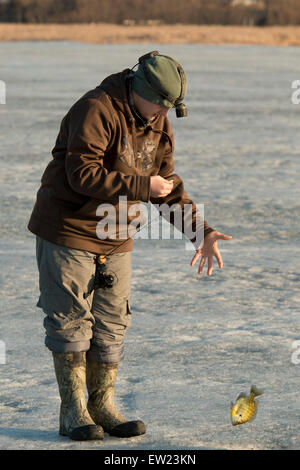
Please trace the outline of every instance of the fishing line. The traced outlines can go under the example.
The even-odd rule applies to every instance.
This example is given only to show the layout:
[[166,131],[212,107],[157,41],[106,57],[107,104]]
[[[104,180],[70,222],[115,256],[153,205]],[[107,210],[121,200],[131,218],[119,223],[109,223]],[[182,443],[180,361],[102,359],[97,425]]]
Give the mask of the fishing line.
[[[101,288],[112,288],[114,284],[114,275],[106,273],[106,257],[111,255],[118,249],[124,245],[131,237],[134,241],[134,237],[132,236],[126,239],[119,245],[113,248],[110,252],[105,255],[97,255],[95,260],[96,266],[96,270],[95,275],[92,286],[90,288],[87,292],[83,294],[83,297],[86,298],[96,289]],[[142,230],[148,227],[155,221],[162,217],[162,214],[159,213],[156,217],[140,227],[136,230],[134,236]],[[181,207],[178,207],[172,211],[174,213],[179,210],[183,211]]]

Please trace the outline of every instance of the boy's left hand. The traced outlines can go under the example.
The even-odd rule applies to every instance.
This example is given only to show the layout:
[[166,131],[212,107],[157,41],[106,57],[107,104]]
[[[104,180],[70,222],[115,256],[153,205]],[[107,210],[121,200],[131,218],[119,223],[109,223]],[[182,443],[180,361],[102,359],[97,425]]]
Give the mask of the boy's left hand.
[[213,270],[213,257],[215,256],[218,262],[218,267],[222,270],[223,264],[222,258],[217,246],[217,240],[228,240],[232,239],[232,236],[226,235],[216,231],[211,231],[205,238],[202,247],[197,250],[191,262],[191,266],[193,266],[201,255],[201,257],[198,270],[198,274],[202,274],[203,268],[207,258],[208,260],[208,266],[207,275],[210,276]]

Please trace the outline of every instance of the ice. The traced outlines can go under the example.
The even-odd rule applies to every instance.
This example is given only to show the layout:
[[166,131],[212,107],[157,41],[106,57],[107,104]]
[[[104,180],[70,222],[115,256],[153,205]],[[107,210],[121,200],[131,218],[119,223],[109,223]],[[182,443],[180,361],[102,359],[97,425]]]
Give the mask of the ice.
[[[0,449],[300,449],[299,424],[300,412],[299,387],[300,365],[292,362],[293,343],[300,339],[299,322],[299,107],[291,102],[292,82],[300,76],[300,50],[295,47],[176,45],[95,45],[72,42],[23,42],[17,43],[1,43],[0,54],[1,66],[0,79],[5,81],[7,90],[6,105],[0,105],[1,195],[1,296],[0,339],[5,345],[5,364],[0,363]],[[233,237],[232,241],[219,243],[224,263],[222,271],[215,266],[212,277],[197,276],[197,269],[189,266],[193,253],[185,249],[185,240],[136,240],[134,249],[131,305],[133,320],[126,339],[126,357],[120,366],[116,394],[118,404],[127,417],[143,419],[147,425],[147,435],[135,438],[119,440],[106,435],[103,442],[77,443],[58,435],[59,398],[50,352],[44,347],[43,314],[35,305],[38,297],[38,276],[35,259],[35,240],[26,228],[42,172],[49,160],[62,117],[77,98],[98,84],[106,75],[134,65],[141,54],[154,49],[175,57],[186,69],[189,79],[187,104],[189,119],[171,118],[176,140],[176,171],[184,180],[186,189],[195,202],[205,204],[205,216],[212,227]],[[230,404],[241,391],[248,392],[252,383],[264,389],[256,421],[232,428],[229,418]]]

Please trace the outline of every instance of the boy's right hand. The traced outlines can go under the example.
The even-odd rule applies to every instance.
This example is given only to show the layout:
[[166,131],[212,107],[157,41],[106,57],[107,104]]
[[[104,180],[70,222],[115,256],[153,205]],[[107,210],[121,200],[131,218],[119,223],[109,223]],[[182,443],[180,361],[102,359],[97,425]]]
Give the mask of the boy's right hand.
[[169,180],[171,181],[165,179],[160,176],[154,176],[150,177],[150,197],[158,198],[159,197],[164,197],[166,196],[172,191],[173,187],[173,180]]

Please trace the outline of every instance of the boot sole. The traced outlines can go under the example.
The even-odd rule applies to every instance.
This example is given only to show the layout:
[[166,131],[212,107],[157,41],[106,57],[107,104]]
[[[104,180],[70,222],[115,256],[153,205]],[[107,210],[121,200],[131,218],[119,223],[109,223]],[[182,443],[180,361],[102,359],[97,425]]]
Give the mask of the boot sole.
[[73,440],[79,441],[94,440],[102,440],[104,437],[104,431],[102,427],[101,426],[93,425],[85,425],[87,426],[82,426],[74,429],[70,432],[65,431],[67,430],[61,429],[59,430],[59,434],[63,436],[66,436]]
[[104,428],[105,432],[112,436],[122,438],[126,438],[133,437],[145,434],[146,433],[146,429],[145,424],[141,421],[131,421],[123,423],[122,423],[116,426],[111,430],[107,430]]

